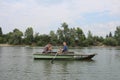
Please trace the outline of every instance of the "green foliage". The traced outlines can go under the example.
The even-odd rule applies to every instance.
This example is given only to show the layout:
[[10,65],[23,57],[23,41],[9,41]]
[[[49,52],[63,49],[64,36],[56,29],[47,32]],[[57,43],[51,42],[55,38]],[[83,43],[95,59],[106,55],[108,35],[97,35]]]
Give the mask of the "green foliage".
[[65,23],[63,23],[61,27],[62,28],[58,28],[57,33],[58,39],[58,43],[61,44],[62,44],[62,42],[66,41],[68,45],[73,46],[84,46],[85,35],[84,34],[82,30],[83,29],[78,28],[80,27],[74,28],[69,28],[67,24]]
[[88,45],[93,45],[94,43],[93,37],[91,31],[88,31],[88,35],[87,39]]
[[61,44],[64,40],[63,31],[59,28],[58,27],[57,34],[58,40],[58,44]]
[[59,41],[58,43],[60,44],[65,41],[68,43],[69,43],[70,34],[69,36],[70,31],[68,27],[68,26],[69,25],[64,22],[61,26],[61,28],[58,28],[57,32],[57,36]]
[[13,32],[8,33],[7,35],[8,43],[11,44],[17,45],[22,43],[22,39],[23,33],[18,29],[14,29]]
[[110,37],[112,37],[112,33],[110,31],[109,36]]
[[117,27],[116,28],[115,35],[114,36],[118,43],[119,44],[116,44],[120,46],[120,26],[119,26]]
[[56,45],[58,40],[57,39],[57,35],[53,32],[55,31],[50,31],[49,36],[50,34],[50,43],[51,41],[52,45]]
[[116,39],[112,38],[113,37],[109,37],[104,40],[104,44],[110,46],[116,46],[117,44],[117,43]]
[[32,27],[28,27],[25,32],[25,40],[24,38],[25,44],[27,44],[31,45],[33,41],[34,37],[33,39],[33,32],[34,34],[33,29]]
[[78,44],[78,40],[75,39],[77,38],[76,35],[77,37],[76,33],[76,29],[75,28],[71,28],[70,30],[69,37],[70,35],[69,41],[69,45],[74,47],[75,46],[79,45]]
[[103,37],[95,36],[93,36],[93,45],[95,46],[99,46],[103,45],[104,40]]
[[62,29],[63,27],[63,31],[61,28],[63,39],[65,41],[68,43],[70,42],[67,42],[69,40],[70,34],[69,36],[70,31],[68,27],[68,24],[67,23],[63,23],[61,27]]
[[35,33],[34,37],[34,41],[36,44],[39,40],[39,33]]
[[48,35],[44,34],[35,33],[35,35],[32,27],[28,27],[25,31],[24,36],[23,38],[23,33],[19,30],[18,29],[14,29],[13,32],[9,32],[8,34],[4,34],[3,35],[2,30],[0,26],[0,43],[7,43],[17,45],[21,44],[34,45],[32,44],[39,46],[44,46],[49,43],[53,43],[51,44],[55,46],[58,45],[62,45],[63,42],[66,41],[68,46],[74,46],[72,47],[77,46],[100,46],[106,44],[104,45],[113,46],[118,46],[116,45],[120,46],[120,26],[116,27],[116,29],[114,35],[110,32],[110,33],[106,35],[106,38],[104,38],[101,36],[93,36],[92,32],[90,31],[88,31],[87,38],[85,35],[83,31],[80,27],[73,28],[69,28],[68,24],[64,22],[65,23],[62,23],[60,27],[56,32],[56,34],[54,31],[50,31],[50,33]]
[[0,43],[4,43],[3,33],[2,32],[2,28],[0,26]]
[[3,35],[1,26],[0,28],[0,36],[2,36]]
[[[78,42],[78,46],[84,46],[84,42],[86,42],[84,40],[86,39],[84,34],[81,28],[77,27],[76,32],[76,41],[79,41]],[[78,39],[79,40],[77,40],[77,39]]]
[[0,37],[0,43],[3,43],[3,37]]
[[49,43],[50,43],[50,36],[48,35],[43,34],[43,35],[38,36],[37,39],[38,37],[37,45],[40,46],[44,46]]
[[[111,31],[108,36],[107,34],[106,37],[103,43],[106,45],[110,46],[114,46],[118,45],[118,43],[117,39],[114,38],[116,37],[113,37]],[[117,32],[116,34],[114,36],[117,36]]]

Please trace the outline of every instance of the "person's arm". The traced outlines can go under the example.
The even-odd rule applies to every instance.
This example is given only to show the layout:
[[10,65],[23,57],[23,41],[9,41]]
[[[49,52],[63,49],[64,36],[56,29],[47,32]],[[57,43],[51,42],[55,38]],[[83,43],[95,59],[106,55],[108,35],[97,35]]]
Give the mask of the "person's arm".
[[50,46],[48,51],[52,52],[52,46],[51,48]]
[[43,53],[47,53],[48,49],[47,45],[46,47],[45,45],[43,52]]
[[62,52],[65,52],[66,48],[66,46],[64,46]]

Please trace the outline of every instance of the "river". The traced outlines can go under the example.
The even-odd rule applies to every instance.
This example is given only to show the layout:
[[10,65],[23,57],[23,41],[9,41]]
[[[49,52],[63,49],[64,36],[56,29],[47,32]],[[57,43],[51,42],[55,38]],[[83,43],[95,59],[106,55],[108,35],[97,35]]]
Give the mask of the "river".
[[26,47],[0,47],[0,80],[120,80],[120,47],[87,47],[80,49],[70,49],[70,51],[74,51],[78,53],[78,52],[83,53],[97,53],[97,54],[92,60],[88,61],[54,61],[54,64],[51,64],[49,60],[34,60],[32,54],[33,56],[33,53],[42,51],[42,49],[38,47],[32,47],[34,48]]

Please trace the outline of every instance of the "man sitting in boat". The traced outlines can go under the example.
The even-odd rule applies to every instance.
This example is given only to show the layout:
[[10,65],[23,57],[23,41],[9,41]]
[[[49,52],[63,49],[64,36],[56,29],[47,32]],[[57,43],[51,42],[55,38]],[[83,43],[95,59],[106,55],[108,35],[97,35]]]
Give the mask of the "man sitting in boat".
[[53,44],[49,43],[44,47],[43,53],[47,53],[52,52],[52,45]]
[[68,52],[68,48],[66,42],[63,42],[63,46],[62,53],[64,53]]

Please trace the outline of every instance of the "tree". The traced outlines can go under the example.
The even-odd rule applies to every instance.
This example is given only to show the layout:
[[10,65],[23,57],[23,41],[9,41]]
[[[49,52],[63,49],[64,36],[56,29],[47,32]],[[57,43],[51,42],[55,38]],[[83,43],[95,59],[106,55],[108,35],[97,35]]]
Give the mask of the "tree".
[[39,36],[39,41],[37,41],[37,45],[40,46],[44,46],[50,42],[50,36],[45,34]]
[[100,36],[93,36],[93,45],[95,46],[99,46],[103,45],[104,38],[102,36],[98,37]]
[[0,26],[0,43],[3,43],[3,37],[2,28]]
[[93,37],[91,31],[88,31],[88,34],[87,39],[88,45],[93,45],[94,44]]
[[85,44],[85,40],[86,38],[81,28],[77,27],[78,28],[69,28],[67,23],[64,22],[61,27],[62,28],[58,28],[57,33],[58,39],[58,43],[60,43],[60,44],[65,41],[66,41],[68,45],[73,46],[84,46]]
[[68,43],[70,43],[69,40],[70,35],[69,34],[70,32],[69,31],[68,24],[64,22],[63,24],[62,22],[61,28],[58,28],[57,32],[57,36],[59,41],[57,42],[60,44],[65,41]]
[[33,38],[34,40],[33,35],[33,28],[32,27],[28,27],[25,32],[25,44],[27,44],[31,45],[33,42]]
[[34,37],[34,41],[36,44],[38,40],[39,42],[39,33],[35,33]]
[[1,26],[0,28],[0,36],[2,36],[3,35]]
[[116,46],[117,44],[117,43],[116,39],[112,38],[113,37],[109,37],[104,40],[104,44],[110,46]]
[[120,26],[116,27],[115,35],[114,36],[117,41],[119,46],[120,46]]
[[78,44],[78,40],[76,30],[75,28],[71,28],[70,31],[69,36],[70,34],[70,40],[69,38],[70,44],[69,45],[74,47],[75,46],[79,45]]
[[76,39],[78,39],[78,46],[81,46],[79,45],[83,46],[84,46],[85,41],[84,43],[85,39],[86,39],[84,34],[81,28],[77,27],[76,34],[76,36],[77,34]]
[[110,37],[112,37],[112,33],[110,31],[109,36]]
[[22,39],[23,33],[18,29],[14,29],[13,32],[8,33],[8,43],[12,44],[17,45],[22,43]]
[[0,43],[3,43],[3,39],[4,38],[0,37]]
[[106,35],[106,39],[107,38],[110,36]]
[[53,44],[51,45],[56,45],[57,43],[57,35],[53,32],[55,31],[50,31],[49,36],[50,34],[50,42]]
[[67,42],[68,43],[69,43],[69,39],[70,35],[69,34],[70,32],[69,31],[68,24],[64,22],[64,24],[63,22],[61,28],[63,28],[62,32],[64,39],[63,40]]

